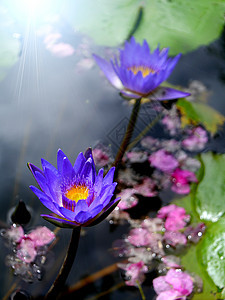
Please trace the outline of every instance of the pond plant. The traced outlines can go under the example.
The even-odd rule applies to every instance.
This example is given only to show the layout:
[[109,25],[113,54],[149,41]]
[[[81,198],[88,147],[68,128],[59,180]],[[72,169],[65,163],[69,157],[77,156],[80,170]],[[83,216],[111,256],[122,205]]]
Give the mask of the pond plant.
[[[8,213],[8,223],[1,231],[1,237],[9,252],[5,260],[7,266],[23,281],[30,283],[43,280],[48,272],[48,262],[54,254],[54,246],[58,243],[57,232],[68,230],[72,231],[71,240],[63,262],[54,281],[48,283],[48,288],[37,299],[70,299],[74,293],[66,284],[71,270],[76,267],[76,257],[79,241],[88,229],[102,222],[108,222],[112,230],[126,223],[126,232],[112,243],[111,253],[117,260],[115,270],[119,271],[123,280],[121,287],[139,291],[141,299],[150,299],[146,293],[146,286],[152,286],[156,300],[176,299],[211,300],[225,298],[224,231],[225,227],[224,182],[224,154],[212,154],[207,148],[214,135],[224,122],[225,118],[218,112],[208,106],[204,101],[199,102],[199,98],[205,98],[207,91],[202,82],[194,81],[185,89],[164,83],[179,63],[181,56],[172,44],[173,57],[169,57],[169,48],[157,46],[152,51],[146,38],[140,44],[135,37],[144,10],[141,5],[134,29],[119,50],[105,51],[107,59],[94,53],[83,61],[78,67],[98,65],[101,71],[97,76],[105,76],[112,86],[117,89],[125,105],[133,107],[119,146],[114,152],[107,144],[100,143],[79,153],[73,165],[60,148],[57,153],[57,167],[53,166],[47,159],[41,158],[41,168],[29,162],[28,166],[38,186],[31,185],[30,189],[51,213],[41,215],[44,220],[56,226],[54,232],[45,226],[26,227],[35,214],[30,207],[21,202]],[[48,34],[45,38],[46,49],[59,57],[72,56],[76,50],[67,43],[59,43],[61,35],[49,29]],[[141,109],[147,106],[156,116],[136,133]],[[11,299],[18,299],[23,296],[30,300],[33,295],[19,287],[10,291],[7,295]],[[156,124],[162,129],[161,137],[151,133]],[[94,276],[87,279],[86,285],[95,280]],[[168,198],[161,200],[166,194]]]

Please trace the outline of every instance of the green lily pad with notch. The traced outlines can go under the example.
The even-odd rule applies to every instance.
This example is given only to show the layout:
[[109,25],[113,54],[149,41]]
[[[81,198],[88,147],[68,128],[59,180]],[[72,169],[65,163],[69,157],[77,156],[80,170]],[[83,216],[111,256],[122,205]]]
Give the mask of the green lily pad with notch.
[[221,125],[222,126],[225,121],[225,117],[217,111],[208,105],[204,103],[194,102],[188,102],[190,101],[184,99],[180,99],[177,103],[177,107],[181,113],[181,123],[182,127],[184,127],[191,124],[195,126],[201,124],[210,132],[214,135],[218,130]]
[[[224,21],[225,2],[222,0],[158,0],[139,1],[135,0],[115,0],[111,1],[105,0],[81,0],[73,1],[69,0],[67,3],[70,8],[68,13],[68,6],[64,13],[73,25],[75,30],[88,35],[99,45],[116,46],[123,43],[130,35],[134,30],[134,35],[140,43],[144,38],[148,41],[152,48],[156,48],[159,43],[161,47],[170,47],[170,54],[174,55],[181,52],[185,53],[194,49],[201,45],[205,45],[218,38],[223,29]],[[138,21],[138,15],[141,17]]]

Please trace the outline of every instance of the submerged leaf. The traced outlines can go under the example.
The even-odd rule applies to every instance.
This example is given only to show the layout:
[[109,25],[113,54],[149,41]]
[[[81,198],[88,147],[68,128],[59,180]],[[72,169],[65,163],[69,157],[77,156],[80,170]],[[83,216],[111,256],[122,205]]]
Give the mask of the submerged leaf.
[[217,38],[221,33],[224,23],[223,13],[224,15],[225,4],[223,0],[201,0],[197,1],[193,0],[186,1],[186,0],[173,1],[167,0],[150,0],[146,1],[128,0],[112,0],[114,1],[102,0],[95,1],[89,0],[81,0],[73,1],[69,0],[69,4],[71,8],[69,17],[76,30],[89,35],[94,39],[97,44],[113,46],[123,43],[133,32],[138,41],[147,40],[154,49],[159,44],[163,47],[170,47],[170,53],[175,54],[182,52],[184,53],[196,48],[201,45],[209,43]]
[[201,220],[215,222],[224,214],[225,210],[225,201],[224,203],[225,195],[225,155],[214,155],[211,153],[201,154],[202,165],[203,177],[197,188],[194,198],[196,210],[199,215]]
[[180,110],[181,114],[181,119],[182,127],[186,127],[185,126],[190,124],[197,125],[202,124],[207,130],[213,134],[215,134],[220,126],[225,122],[225,117],[222,115],[217,111],[206,104],[204,103],[189,102],[189,101],[182,99],[177,102],[177,108]]

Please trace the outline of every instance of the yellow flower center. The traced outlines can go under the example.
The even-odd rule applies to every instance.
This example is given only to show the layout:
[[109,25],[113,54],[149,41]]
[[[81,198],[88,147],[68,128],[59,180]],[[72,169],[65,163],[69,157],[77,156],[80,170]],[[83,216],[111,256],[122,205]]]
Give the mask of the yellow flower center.
[[65,196],[69,199],[74,201],[77,202],[82,199],[86,200],[89,194],[89,189],[84,185],[75,185],[66,191]]
[[157,72],[153,69],[145,66],[132,66],[134,67],[129,67],[128,70],[130,70],[136,75],[140,70],[141,72],[143,77],[145,77],[151,73],[153,74]]

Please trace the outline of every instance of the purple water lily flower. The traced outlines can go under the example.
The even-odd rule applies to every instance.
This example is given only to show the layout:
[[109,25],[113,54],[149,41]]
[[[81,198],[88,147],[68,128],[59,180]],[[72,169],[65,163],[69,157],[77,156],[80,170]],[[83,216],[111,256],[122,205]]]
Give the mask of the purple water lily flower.
[[89,148],[84,154],[80,152],[73,167],[66,155],[59,148],[57,156],[57,169],[43,158],[42,163],[43,171],[30,163],[28,165],[41,190],[33,186],[30,186],[31,190],[37,195],[40,200],[54,214],[42,215],[43,218],[60,227],[92,226],[98,223],[106,217],[113,209],[117,205],[119,198],[112,200],[112,197],[117,183],[113,182],[113,178],[115,169],[114,167],[109,170],[107,174],[103,177],[104,169],[100,169],[97,176],[91,148]]
[[151,53],[147,42],[145,39],[142,45],[136,42],[134,36],[128,41],[125,42],[125,46],[123,50],[121,48],[120,52],[119,63],[116,57],[114,63],[113,61],[109,62],[96,55],[93,56],[99,66],[112,85],[121,91],[124,96],[130,98],[138,98],[145,97],[154,100],[170,100],[188,96],[191,94],[166,87],[159,87],[160,84],[167,79],[173,70],[179,59],[181,54],[179,54],[173,58],[168,58],[168,47],[161,50],[158,48]]

